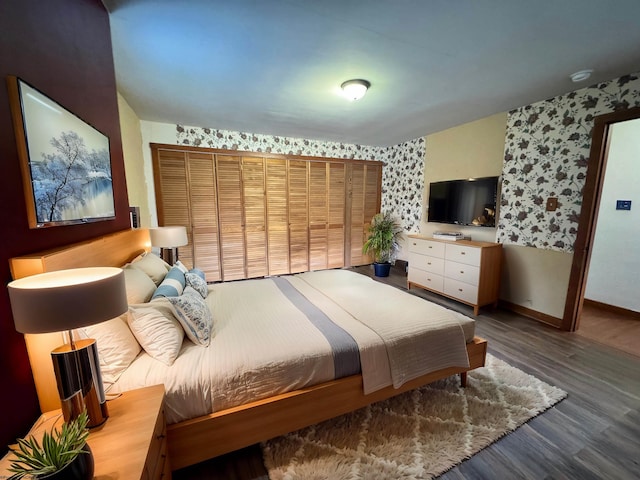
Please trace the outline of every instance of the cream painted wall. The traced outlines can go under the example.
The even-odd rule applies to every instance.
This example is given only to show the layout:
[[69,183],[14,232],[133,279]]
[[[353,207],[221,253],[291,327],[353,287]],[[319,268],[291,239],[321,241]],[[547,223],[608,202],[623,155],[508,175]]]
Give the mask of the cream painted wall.
[[429,183],[438,181],[476,177],[499,176],[502,172],[507,114],[501,113],[426,136],[426,145],[422,215],[420,233],[429,237],[436,231],[461,231],[475,240],[495,242],[496,229],[484,227],[462,227],[454,225],[433,223],[426,222],[428,201]]
[[563,317],[573,255],[567,253],[530,247],[511,245],[503,245],[503,261],[501,281],[500,299],[558,319]]
[[[611,130],[611,138],[595,233],[590,262],[585,297],[599,302],[640,312],[640,298],[638,294],[637,273],[640,269],[640,250],[637,246],[637,240],[640,235],[640,151],[640,118],[612,125]],[[632,207],[630,211],[616,210],[616,200],[632,200]]]
[[142,228],[151,226],[151,215],[148,198],[146,178],[151,178],[146,176],[142,145],[143,145],[142,135],[140,125],[140,121],[136,114],[131,108],[124,97],[118,93],[118,105],[125,171],[129,204],[131,206],[138,206],[140,209],[140,219]]

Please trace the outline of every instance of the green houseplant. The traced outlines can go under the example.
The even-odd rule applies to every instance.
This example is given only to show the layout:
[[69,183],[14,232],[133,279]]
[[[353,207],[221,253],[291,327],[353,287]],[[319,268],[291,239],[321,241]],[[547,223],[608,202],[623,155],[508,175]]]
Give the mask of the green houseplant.
[[372,255],[374,261],[375,275],[381,277],[388,276],[391,265],[395,260],[396,255],[399,249],[399,240],[402,234],[402,229],[399,223],[389,211],[383,213],[379,213],[374,216],[368,229],[369,236],[363,246],[363,253]]
[[75,419],[63,424],[61,430],[53,428],[51,432],[45,431],[40,442],[30,435],[27,439],[18,439],[17,447],[9,448],[15,456],[8,471],[13,473],[9,480],[18,480],[28,475],[34,478],[52,480],[75,478],[73,479],[89,479],[93,478],[94,468],[93,455],[87,443],[89,433],[87,428],[88,418],[86,411]]

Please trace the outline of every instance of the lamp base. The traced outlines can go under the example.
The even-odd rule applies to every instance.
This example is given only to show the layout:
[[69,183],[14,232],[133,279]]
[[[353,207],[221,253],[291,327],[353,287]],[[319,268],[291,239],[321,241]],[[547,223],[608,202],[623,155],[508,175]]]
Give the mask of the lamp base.
[[75,419],[86,409],[89,420],[88,427],[95,427],[105,422],[108,417],[108,410],[101,377],[97,347],[94,339],[76,340],[74,346],[66,344],[54,349],[51,353],[57,385],[65,421],[69,421]]

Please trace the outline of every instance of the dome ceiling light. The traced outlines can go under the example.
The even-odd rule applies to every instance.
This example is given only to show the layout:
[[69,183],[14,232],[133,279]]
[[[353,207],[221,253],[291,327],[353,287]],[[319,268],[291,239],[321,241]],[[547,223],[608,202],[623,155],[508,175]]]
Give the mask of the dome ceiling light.
[[593,73],[593,69],[587,69],[579,71],[578,71],[570,75],[571,80],[575,83],[584,81],[588,79],[591,75]]
[[352,79],[345,82],[341,84],[341,88],[343,92],[343,94],[348,100],[353,101],[361,99],[366,93],[368,89],[371,85],[369,81],[360,79]]

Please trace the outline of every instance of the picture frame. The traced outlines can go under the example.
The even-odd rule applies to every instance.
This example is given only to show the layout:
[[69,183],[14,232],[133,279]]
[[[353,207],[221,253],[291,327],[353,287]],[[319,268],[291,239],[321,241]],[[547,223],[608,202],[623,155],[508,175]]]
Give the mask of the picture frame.
[[8,76],[7,82],[27,210],[29,228],[40,228],[87,223],[115,219],[115,210],[109,137],[18,77]]

